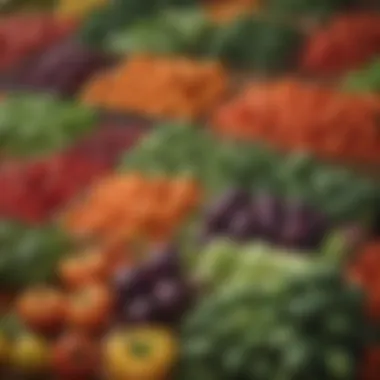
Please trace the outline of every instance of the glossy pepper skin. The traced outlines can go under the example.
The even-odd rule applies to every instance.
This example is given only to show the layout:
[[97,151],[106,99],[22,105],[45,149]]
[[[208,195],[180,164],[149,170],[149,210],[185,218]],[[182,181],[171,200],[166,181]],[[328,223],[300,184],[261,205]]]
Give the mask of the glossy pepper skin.
[[139,327],[130,330],[126,330],[115,332],[105,341],[104,348],[105,365],[110,379],[121,380],[157,380],[166,379],[170,372],[176,360],[178,352],[177,341],[171,332],[163,328],[149,327]]

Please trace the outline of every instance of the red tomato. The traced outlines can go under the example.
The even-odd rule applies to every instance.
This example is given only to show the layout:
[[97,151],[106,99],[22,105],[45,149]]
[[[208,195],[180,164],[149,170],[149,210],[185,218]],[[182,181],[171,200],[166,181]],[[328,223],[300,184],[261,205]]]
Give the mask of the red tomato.
[[100,365],[100,353],[97,344],[92,340],[82,335],[73,332],[69,332],[59,338],[53,347],[52,354],[52,367],[55,374],[65,379],[86,379],[99,373]]

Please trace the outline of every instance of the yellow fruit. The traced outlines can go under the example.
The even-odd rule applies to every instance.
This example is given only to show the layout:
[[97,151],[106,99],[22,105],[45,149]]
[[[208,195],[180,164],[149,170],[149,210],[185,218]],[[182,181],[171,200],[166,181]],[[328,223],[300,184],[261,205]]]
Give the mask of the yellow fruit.
[[27,334],[19,337],[15,342],[12,349],[11,354],[11,364],[15,367],[23,370],[30,371],[35,371],[44,370],[48,366],[49,362],[49,347],[47,343],[41,338],[35,335],[31,334]]

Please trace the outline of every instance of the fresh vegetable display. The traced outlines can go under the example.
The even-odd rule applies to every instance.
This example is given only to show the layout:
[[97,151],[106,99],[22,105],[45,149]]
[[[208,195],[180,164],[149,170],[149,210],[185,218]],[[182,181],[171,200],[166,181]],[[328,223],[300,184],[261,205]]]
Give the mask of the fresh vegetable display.
[[380,17],[378,0],[56,0],[0,0],[0,140],[0,378],[14,380],[380,380],[380,177],[380,100],[379,91]]
[[63,224],[66,230],[73,234],[86,237],[92,237],[100,241],[113,241],[128,242],[135,240],[144,239],[161,242],[165,242],[177,232],[181,223],[195,211],[201,200],[201,189],[197,182],[189,178],[181,178],[171,179],[163,177],[148,178],[138,174],[127,174],[125,175],[113,175],[103,178],[91,188],[86,196],[66,212],[63,218]]
[[207,239],[223,236],[231,238],[236,241],[267,240],[275,244],[301,249],[314,249],[319,246],[328,232],[329,224],[326,217],[320,211],[316,210],[297,199],[282,199],[266,193],[257,193],[253,195],[246,191],[239,189],[230,189],[212,203],[203,218],[204,223],[201,227],[201,236]]
[[303,40],[302,35],[295,27],[255,15],[249,14],[246,16],[240,17],[228,24],[222,25],[214,32],[210,38],[207,54],[212,57],[216,57],[230,66],[234,67],[257,70],[266,72],[287,70],[297,61],[301,45]]
[[[124,156],[120,170],[137,170],[151,175],[155,174],[176,175],[185,173],[192,175],[200,181],[206,190],[213,194],[233,186],[257,191],[262,190],[288,198],[298,198],[313,207],[318,207],[333,221],[346,221],[367,218],[377,210],[378,200],[378,183],[359,176],[343,167],[324,164],[308,155],[299,153],[281,154],[266,146],[249,143],[233,143],[229,141],[219,141],[210,133],[194,126],[182,124],[164,124],[159,126]],[[166,149],[171,145],[173,149]]]
[[195,9],[167,10],[151,17],[127,26],[125,30],[116,31],[108,37],[106,46],[113,52],[118,53],[143,53],[145,52],[159,54],[185,54],[198,55],[202,53],[202,48],[214,29],[208,20],[205,13],[197,8]]
[[206,297],[197,310],[190,314],[182,333],[182,359],[181,372],[178,378],[191,378],[210,375],[220,379],[240,378],[245,379],[321,379],[355,379],[359,358],[358,353],[366,342],[370,330],[361,311],[362,295],[357,287],[345,283],[333,269],[323,270],[317,266],[311,274],[294,276],[286,281],[281,288],[260,288],[248,286],[236,291],[218,293]]
[[12,66],[21,64],[23,60],[30,58],[30,56],[60,41],[74,31],[76,24],[74,20],[62,19],[62,20],[54,18],[48,13],[26,13],[21,14],[2,16],[0,20],[1,55],[0,64],[0,69],[4,70],[12,68]]
[[28,157],[36,155],[41,155],[60,150],[75,142],[76,139],[82,137],[94,127],[96,122],[96,112],[90,108],[79,105],[71,101],[64,101],[47,94],[29,94],[18,93],[8,95],[0,104],[0,150],[3,154]]
[[128,112],[156,117],[180,119],[191,119],[202,116],[219,103],[225,95],[228,88],[228,79],[225,71],[219,63],[211,62],[196,62],[186,58],[161,58],[137,55],[121,63],[114,69],[95,78],[86,85],[81,96],[81,100],[85,104],[113,111]]
[[74,95],[81,87],[84,82],[96,72],[104,68],[113,61],[112,59],[101,53],[95,52],[79,44],[72,41],[65,41],[64,43],[55,45],[50,49],[46,51],[33,62],[29,64],[27,69],[20,75],[16,79],[17,84],[36,90],[43,90],[64,95]]
[[114,279],[114,288],[117,295],[117,312],[121,321],[126,321],[132,324],[144,323],[177,324],[181,319],[191,304],[194,297],[192,285],[181,268],[180,261],[180,253],[175,251],[171,248],[163,247],[157,247],[148,257],[135,267],[125,267],[117,270]]
[[316,75],[338,75],[359,67],[380,53],[380,17],[377,12],[359,13],[340,15],[333,19],[326,25],[312,33],[305,45],[300,62],[300,70]]
[[321,256],[318,251],[309,251],[307,255],[300,251],[284,249],[261,243],[248,243],[243,244],[234,242],[231,240],[218,238],[211,241],[204,247],[194,260],[190,258],[194,267],[194,274],[205,287],[213,289],[235,289],[248,286],[256,286],[272,288],[277,288],[282,286],[283,281],[300,273],[307,273],[313,269]]
[[126,1],[118,0],[116,1],[111,1],[107,4],[96,11],[91,13],[85,21],[80,29],[79,34],[80,38],[86,43],[96,46],[102,46],[108,34],[121,29],[138,21],[158,13],[167,9],[185,8],[194,6],[197,2],[196,0],[153,0],[148,3],[142,2],[139,0],[128,0]]
[[156,327],[141,327],[134,329],[117,331],[109,336],[104,344],[105,358],[105,364],[108,375],[112,378],[134,379],[139,378],[147,380],[159,380],[167,378],[171,373],[175,365],[179,350],[177,339],[171,331],[164,328]]
[[83,334],[76,332],[68,332],[60,337],[55,343],[52,348],[52,357],[51,364],[55,373],[59,374],[62,378],[66,378],[70,379],[77,378],[88,378],[99,373],[100,369],[101,350],[97,342]]
[[[213,123],[217,133],[236,138],[265,141],[282,149],[308,151],[321,157],[353,162],[378,164],[380,160],[380,140],[378,134],[377,116],[380,109],[380,98],[338,91],[313,84],[306,84],[299,81],[288,80],[263,85],[259,84],[252,84],[239,96],[220,108],[213,117]],[[293,104],[298,104],[299,108],[296,113],[291,108]]]

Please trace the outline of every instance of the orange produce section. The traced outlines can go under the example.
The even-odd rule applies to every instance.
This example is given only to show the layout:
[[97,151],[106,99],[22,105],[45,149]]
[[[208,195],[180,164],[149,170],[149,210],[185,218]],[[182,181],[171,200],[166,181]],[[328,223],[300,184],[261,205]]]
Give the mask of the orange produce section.
[[84,200],[73,206],[64,216],[64,224],[67,230],[77,235],[84,236],[90,236],[108,243],[128,242],[132,239],[145,238],[154,241],[166,241],[177,231],[176,227],[197,207],[201,197],[201,191],[198,184],[189,179],[166,179],[162,178],[152,179],[145,178],[138,174],[127,174],[108,177],[98,183]]
[[216,111],[212,118],[213,127],[218,134],[255,141],[262,140],[270,143],[281,149],[292,150],[302,150],[314,153],[320,157],[354,161],[360,163],[380,163],[380,137],[378,123],[378,117],[380,110],[380,97],[343,93],[336,90],[293,80],[284,81],[267,84],[254,84],[250,86],[239,96]]
[[84,103],[115,111],[127,111],[160,117],[185,118],[193,118],[203,115],[222,100],[228,88],[228,75],[219,63],[209,62],[197,62],[184,58],[157,58],[142,56],[137,56],[123,62],[111,72],[101,75],[89,83],[82,92],[82,99]]

